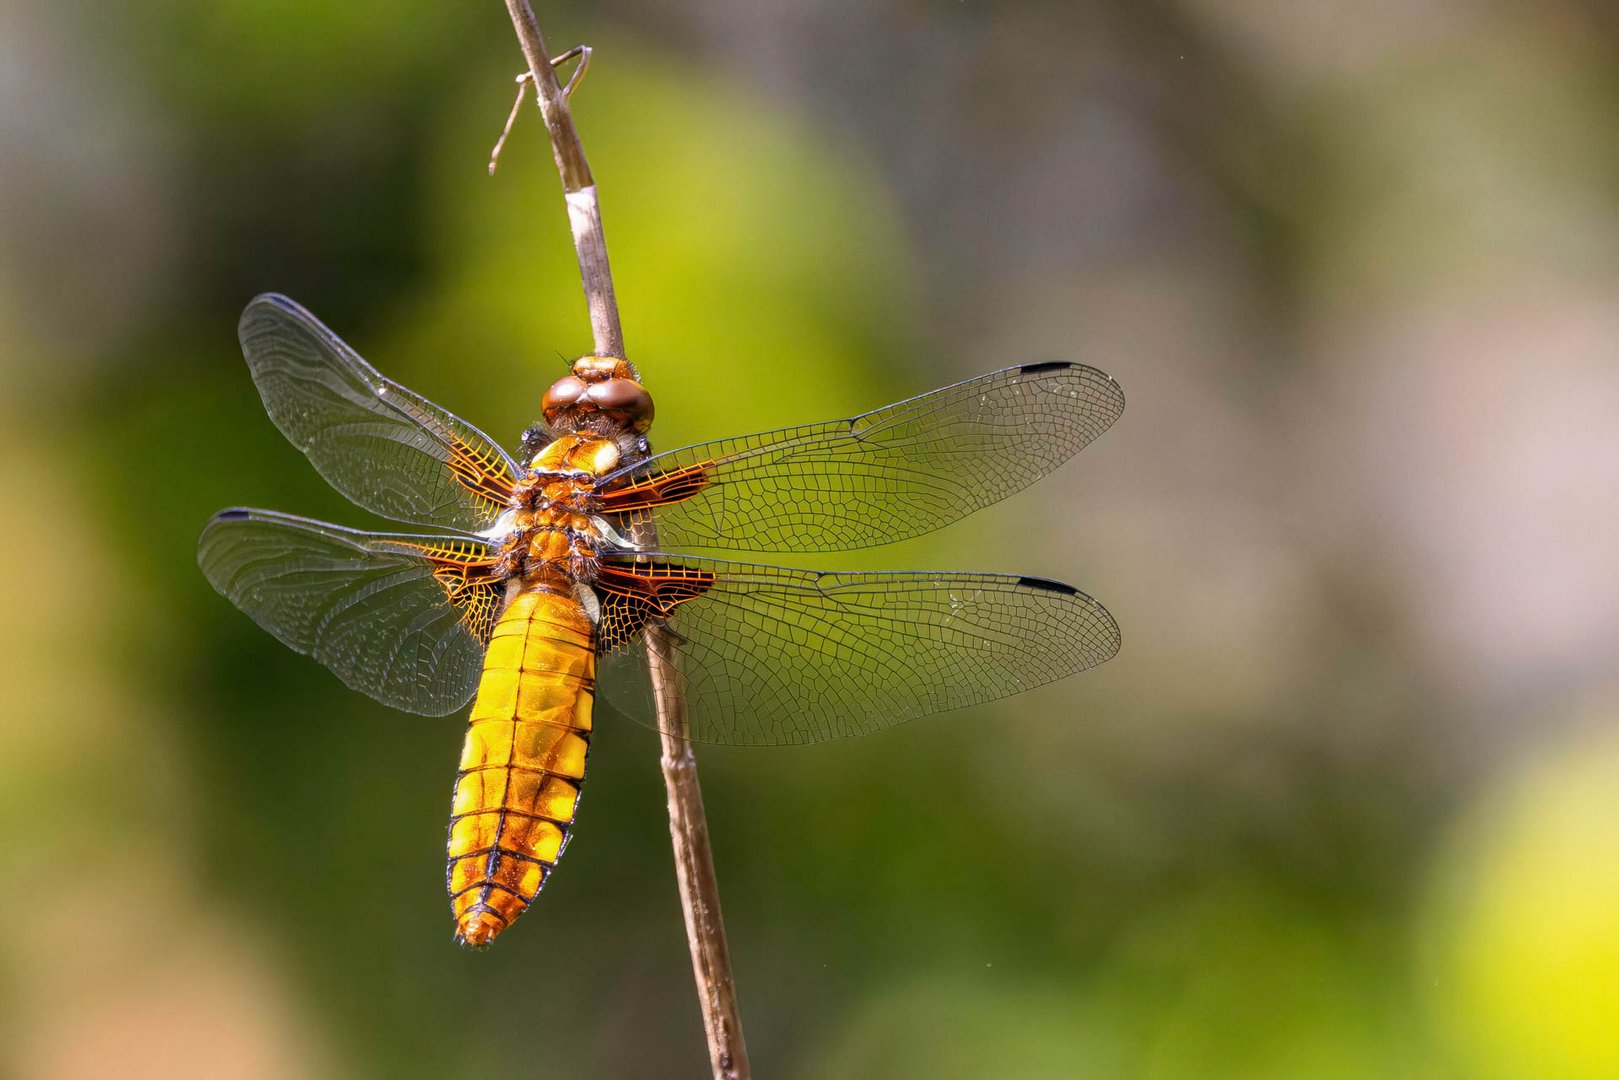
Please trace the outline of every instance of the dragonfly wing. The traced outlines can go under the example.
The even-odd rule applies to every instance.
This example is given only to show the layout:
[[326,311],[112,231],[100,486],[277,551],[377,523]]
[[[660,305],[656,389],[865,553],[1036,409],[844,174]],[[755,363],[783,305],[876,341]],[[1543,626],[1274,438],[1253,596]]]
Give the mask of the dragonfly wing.
[[240,319],[239,332],[244,354],[271,419],[331,485],[359,506],[393,520],[470,532],[487,530],[506,508],[517,469],[499,444],[468,423],[379,373],[308,312],[286,297],[270,294],[253,299]]
[[483,540],[367,533],[269,511],[236,509],[218,513],[201,534],[197,562],[213,587],[286,645],[321,662],[346,684],[393,708],[440,716],[462,707],[475,689],[484,651],[503,597],[503,582],[489,575],[495,556]]
[[601,682],[614,704],[649,726],[658,726],[645,676],[645,627],[660,624],[670,647],[677,686],[684,696],[693,741],[749,745],[812,743],[875,732],[924,715],[1002,698],[1100,664],[1117,653],[1121,639],[1115,621],[1099,603],[1070,586],[1040,578],[968,573],[817,572],[663,555],[609,558],[595,586],[601,604],[600,649],[608,656]]
[[1124,397],[1116,381],[1098,370],[1074,363],[1044,363],[1008,368],[855,417],[688,447],[657,455],[604,480],[603,507],[633,523],[650,515],[657,527],[659,546],[778,551],[827,551],[878,545],[928,532],[1011,495],[1049,473],[1108,429],[1123,411]]

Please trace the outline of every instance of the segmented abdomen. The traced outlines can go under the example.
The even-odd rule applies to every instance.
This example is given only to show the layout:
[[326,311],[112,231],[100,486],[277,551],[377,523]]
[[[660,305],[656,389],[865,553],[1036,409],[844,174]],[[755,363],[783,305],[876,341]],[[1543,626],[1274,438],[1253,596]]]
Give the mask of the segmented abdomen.
[[575,816],[590,735],[595,668],[593,628],[578,600],[561,584],[528,584],[505,609],[493,631],[471,716],[452,802],[447,877],[459,943],[486,946],[531,904],[559,858]]

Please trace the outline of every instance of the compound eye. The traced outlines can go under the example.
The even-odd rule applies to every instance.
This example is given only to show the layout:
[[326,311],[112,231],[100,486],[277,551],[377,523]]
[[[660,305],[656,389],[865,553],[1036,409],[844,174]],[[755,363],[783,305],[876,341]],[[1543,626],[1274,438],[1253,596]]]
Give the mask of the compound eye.
[[568,375],[554,382],[544,395],[541,411],[548,422],[554,422],[557,414],[579,403],[585,396],[590,387],[584,381],[572,375]]
[[590,387],[587,396],[587,400],[603,412],[616,418],[638,433],[647,431],[652,424],[654,416],[653,400],[649,392],[636,381],[626,378],[611,378]]

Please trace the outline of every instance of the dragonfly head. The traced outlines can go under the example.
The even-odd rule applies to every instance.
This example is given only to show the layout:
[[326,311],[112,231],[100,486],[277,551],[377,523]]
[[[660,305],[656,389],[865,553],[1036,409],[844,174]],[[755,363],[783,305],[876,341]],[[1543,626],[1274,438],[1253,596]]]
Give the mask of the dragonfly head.
[[573,373],[558,380],[547,390],[543,402],[543,413],[547,423],[557,430],[565,431],[599,427],[604,420],[607,426],[640,434],[649,429],[653,421],[654,409],[652,397],[634,377],[633,370],[625,360],[587,355],[574,363]]

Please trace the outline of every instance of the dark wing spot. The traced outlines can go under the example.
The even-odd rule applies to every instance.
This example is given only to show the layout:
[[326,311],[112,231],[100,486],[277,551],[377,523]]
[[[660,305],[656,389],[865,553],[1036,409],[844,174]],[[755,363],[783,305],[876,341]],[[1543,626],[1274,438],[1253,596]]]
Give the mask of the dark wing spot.
[[1030,576],[1023,576],[1018,579],[1020,586],[1067,595],[1077,595],[1078,590],[1072,586],[1054,580]]

